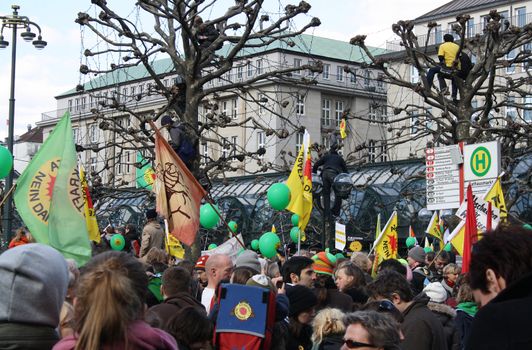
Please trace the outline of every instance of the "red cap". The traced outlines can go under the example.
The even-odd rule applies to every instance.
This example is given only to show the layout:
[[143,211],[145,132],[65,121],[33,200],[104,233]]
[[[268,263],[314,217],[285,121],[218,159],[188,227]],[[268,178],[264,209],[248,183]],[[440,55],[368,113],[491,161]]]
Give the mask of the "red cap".
[[200,257],[199,258],[196,263],[195,268],[196,269],[205,270],[205,266],[207,261],[209,257],[209,255],[204,255]]

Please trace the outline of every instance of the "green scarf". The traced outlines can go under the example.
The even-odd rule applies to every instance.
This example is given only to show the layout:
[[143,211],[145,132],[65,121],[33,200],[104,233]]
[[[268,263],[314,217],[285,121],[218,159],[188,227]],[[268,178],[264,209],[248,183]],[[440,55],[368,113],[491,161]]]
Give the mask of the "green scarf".
[[478,310],[478,307],[476,303],[474,302],[462,302],[464,303],[459,303],[456,308],[464,312],[473,317],[474,317]]

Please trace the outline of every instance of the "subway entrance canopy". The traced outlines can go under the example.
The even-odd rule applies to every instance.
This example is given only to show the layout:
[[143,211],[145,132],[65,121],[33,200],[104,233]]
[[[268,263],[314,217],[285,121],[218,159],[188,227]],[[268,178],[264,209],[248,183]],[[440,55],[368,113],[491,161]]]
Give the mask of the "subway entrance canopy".
[[[423,237],[431,214],[421,210],[426,207],[425,178],[425,164],[423,159],[370,164],[351,168],[349,172],[353,181],[353,188],[347,200],[344,200],[338,221],[346,225],[347,248],[353,240],[361,241],[365,249],[374,240],[377,216],[381,213],[381,225],[383,226],[393,211],[397,209],[399,216],[399,237],[405,239],[410,225],[418,237]],[[227,178],[221,181],[214,181],[211,193],[227,222],[233,219],[238,225],[238,232],[242,233],[246,244],[259,237],[263,233],[271,230],[273,224],[286,243],[290,243],[291,213],[285,211],[279,212],[271,208],[267,201],[266,192],[271,184],[287,180],[289,172]],[[144,210],[154,205],[153,194],[143,190],[116,190],[107,190],[99,196],[97,213],[101,230],[110,223],[115,226],[131,223],[141,228],[144,221]],[[528,171],[532,166],[532,156],[516,162],[513,171],[513,184],[506,191],[507,202],[514,202],[509,214],[525,222],[532,222],[532,196],[529,190],[523,192],[522,187],[530,187]],[[304,244],[317,245],[322,231],[322,216],[320,208],[315,204],[306,232],[307,240]],[[219,244],[229,237],[227,229],[221,225],[211,230],[200,229],[202,247],[214,242]],[[314,190],[319,189],[320,181],[315,177],[313,181]]]

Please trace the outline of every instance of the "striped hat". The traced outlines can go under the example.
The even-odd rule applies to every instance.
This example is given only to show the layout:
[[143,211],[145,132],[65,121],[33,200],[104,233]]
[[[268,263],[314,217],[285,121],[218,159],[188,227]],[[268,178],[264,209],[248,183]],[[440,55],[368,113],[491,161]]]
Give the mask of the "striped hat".
[[195,268],[195,269],[200,270],[205,270],[205,265],[209,257],[209,255],[202,255],[204,256],[200,256],[196,263]]
[[322,251],[312,257],[314,263],[312,267],[315,273],[320,274],[324,274],[328,275],[333,276],[333,271],[336,264],[336,257],[328,252]]

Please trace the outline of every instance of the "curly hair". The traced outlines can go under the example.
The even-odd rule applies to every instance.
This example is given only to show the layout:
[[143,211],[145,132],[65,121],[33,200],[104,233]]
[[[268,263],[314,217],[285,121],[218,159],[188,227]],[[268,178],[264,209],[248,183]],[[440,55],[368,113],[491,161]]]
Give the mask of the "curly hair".
[[318,312],[313,321],[313,333],[311,338],[314,344],[320,344],[326,336],[334,334],[344,335],[346,327],[342,319],[346,316],[341,310],[333,308],[325,308]]

